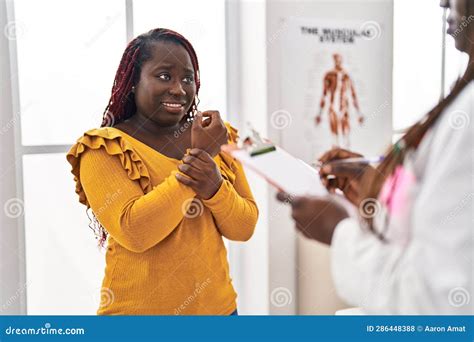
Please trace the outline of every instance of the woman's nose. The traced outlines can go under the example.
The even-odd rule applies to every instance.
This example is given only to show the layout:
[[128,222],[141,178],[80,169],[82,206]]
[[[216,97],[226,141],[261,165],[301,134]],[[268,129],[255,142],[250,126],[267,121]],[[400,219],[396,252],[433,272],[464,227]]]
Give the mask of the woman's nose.
[[186,93],[182,86],[181,82],[179,81],[175,81],[177,82],[173,82],[173,83],[169,90],[169,93],[176,96],[181,96],[186,95]]

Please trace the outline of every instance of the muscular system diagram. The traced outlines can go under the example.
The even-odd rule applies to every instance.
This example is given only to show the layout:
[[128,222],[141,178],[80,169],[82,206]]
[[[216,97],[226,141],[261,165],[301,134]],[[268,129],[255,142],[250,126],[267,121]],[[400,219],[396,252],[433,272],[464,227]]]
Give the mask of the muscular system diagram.
[[341,54],[334,53],[333,57],[334,63],[334,67],[325,74],[323,82],[323,93],[321,99],[318,113],[315,118],[316,126],[321,125],[322,117],[325,112],[326,106],[329,118],[329,122],[332,138],[332,143],[333,147],[350,148],[350,123],[351,109],[349,105],[349,99],[352,99],[352,106],[355,110],[357,114],[359,123],[363,123],[364,118],[360,110],[356,90],[353,81],[342,65],[343,61]]

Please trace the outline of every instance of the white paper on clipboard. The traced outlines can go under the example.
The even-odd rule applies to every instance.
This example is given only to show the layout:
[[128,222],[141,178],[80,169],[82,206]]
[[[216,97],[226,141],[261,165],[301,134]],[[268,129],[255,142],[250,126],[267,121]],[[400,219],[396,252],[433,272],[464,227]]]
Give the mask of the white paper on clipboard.
[[268,152],[260,155],[250,156],[248,152],[244,150],[234,150],[229,152],[232,156],[238,160],[244,165],[266,179],[269,183],[291,195],[296,196],[323,196],[329,193],[321,182],[318,171],[309,165],[280,148],[276,146],[276,151]]

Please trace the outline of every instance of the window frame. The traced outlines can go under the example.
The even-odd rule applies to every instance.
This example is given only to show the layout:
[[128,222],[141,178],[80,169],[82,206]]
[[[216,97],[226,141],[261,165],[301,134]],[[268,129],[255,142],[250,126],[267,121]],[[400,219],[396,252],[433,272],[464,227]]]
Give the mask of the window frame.
[[[14,179],[9,179],[16,184],[16,198],[22,203],[24,203],[24,193],[23,176],[24,174],[23,157],[27,155],[55,154],[60,153],[66,154],[71,146],[54,144],[50,145],[23,145],[22,140],[20,95],[20,90],[18,80],[18,61],[17,44],[15,39],[10,39],[8,43],[8,52],[10,63],[10,77],[9,77],[12,101],[12,117],[18,117],[13,126],[15,165]],[[18,287],[19,284],[24,284],[24,289],[18,293],[18,305],[10,307],[11,314],[27,315],[28,311],[27,304],[28,286],[26,260],[26,228],[24,215],[20,215],[16,220],[16,230],[18,233],[16,244],[13,248],[17,251],[18,257],[16,267],[18,273],[11,278],[2,279],[2,282],[11,282],[5,287],[10,288]],[[133,0],[123,0],[124,2],[126,17],[126,37],[128,43],[133,37]],[[15,22],[14,0],[0,0],[6,8],[6,17],[7,23]],[[9,243],[14,243],[14,241],[9,241]]]

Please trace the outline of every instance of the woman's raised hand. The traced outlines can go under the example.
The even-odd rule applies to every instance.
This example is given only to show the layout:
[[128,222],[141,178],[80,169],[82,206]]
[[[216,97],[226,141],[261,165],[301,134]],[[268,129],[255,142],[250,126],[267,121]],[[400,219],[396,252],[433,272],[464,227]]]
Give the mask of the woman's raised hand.
[[228,134],[226,126],[222,120],[218,111],[207,111],[205,112],[198,112],[193,122],[191,130],[191,144],[192,148],[200,149],[205,151],[212,157],[216,156],[220,151],[221,146],[228,142]]

